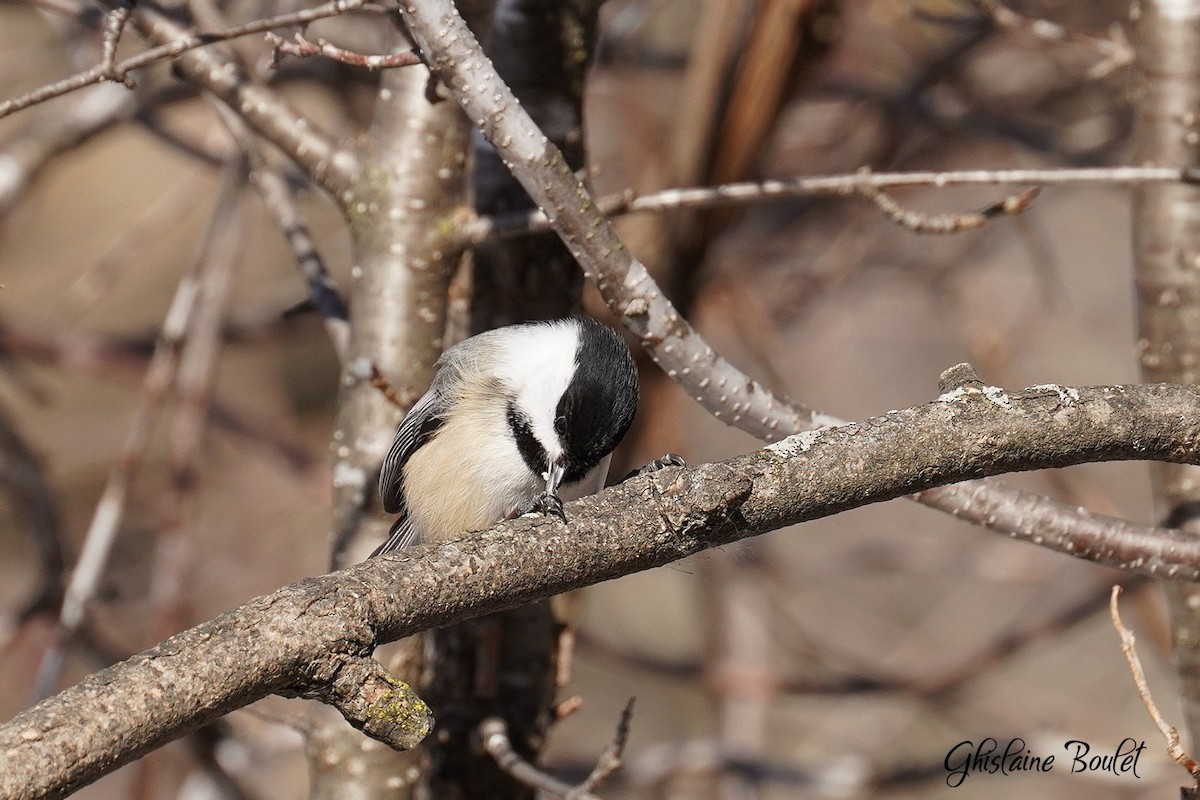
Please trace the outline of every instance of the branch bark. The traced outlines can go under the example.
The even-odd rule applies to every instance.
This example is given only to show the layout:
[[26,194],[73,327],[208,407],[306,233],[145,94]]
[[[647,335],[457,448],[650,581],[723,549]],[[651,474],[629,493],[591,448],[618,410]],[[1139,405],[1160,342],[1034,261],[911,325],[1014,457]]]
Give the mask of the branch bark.
[[[834,428],[803,433],[731,461],[649,474],[567,506],[569,525],[553,519],[523,518],[455,542],[417,548],[284,588],[174,637],[43,702],[0,727],[1,795],[12,798],[59,797],[223,714],[275,691],[327,697],[342,671],[367,656],[378,643],[649,568],[774,529],[946,483],[1010,471],[1058,467],[1090,461],[1148,459],[1200,464],[1200,387],[1159,385],[1083,388],[1062,396],[1037,389],[1017,392],[955,390],[928,404]],[[1117,566],[1156,575],[1175,565],[1177,578],[1200,578],[1200,540],[1182,539],[1164,543],[1160,556]]]

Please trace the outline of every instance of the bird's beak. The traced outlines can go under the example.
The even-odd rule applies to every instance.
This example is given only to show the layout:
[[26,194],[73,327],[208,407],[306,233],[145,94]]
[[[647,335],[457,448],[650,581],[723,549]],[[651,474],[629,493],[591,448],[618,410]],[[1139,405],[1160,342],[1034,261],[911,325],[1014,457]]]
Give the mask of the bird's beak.
[[560,461],[554,461],[550,465],[546,475],[546,493],[557,496],[559,488],[565,473],[565,467]]

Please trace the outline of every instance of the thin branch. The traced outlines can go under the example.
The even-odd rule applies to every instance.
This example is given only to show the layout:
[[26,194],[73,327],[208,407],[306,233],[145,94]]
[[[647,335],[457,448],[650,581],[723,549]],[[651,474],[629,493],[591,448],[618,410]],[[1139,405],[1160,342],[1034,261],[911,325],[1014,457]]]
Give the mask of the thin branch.
[[127,71],[119,69],[116,64],[116,53],[121,35],[133,10],[135,0],[118,0],[115,6],[107,12],[104,20],[102,42],[102,57],[100,68],[104,71],[106,79],[123,84],[127,89],[136,88],[136,82],[128,75]]
[[307,221],[297,206],[282,173],[267,162],[256,141],[236,114],[225,107],[219,107],[226,125],[249,161],[251,168],[251,179],[261,196],[265,206],[283,235],[306,283],[310,301],[321,316],[335,353],[343,365],[347,358],[350,334],[346,302],[327,269],[314,241]]
[[918,492],[913,498],[923,504],[1017,539],[1070,556],[1109,565],[1136,564],[1140,567],[1156,565],[1159,558],[1166,558],[1160,569],[1150,573],[1171,579],[1178,569],[1170,553],[1194,538],[1171,528],[1142,525],[1072,505],[1049,502],[1044,495],[997,481],[970,481],[943,490]]
[[73,149],[125,119],[136,110],[136,97],[120,87],[114,85],[101,87],[89,95],[86,101],[52,109],[31,119],[27,128],[6,141],[0,154],[0,218],[15,206],[24,190],[53,159]]
[[418,65],[423,63],[419,54],[411,50],[383,55],[369,55],[343,49],[336,46],[323,39],[318,39],[315,43],[307,39],[297,31],[290,42],[272,33],[266,33],[266,40],[272,46],[271,67],[277,67],[281,53],[303,58],[307,57],[322,56],[349,65],[373,70],[390,69]]
[[[1064,408],[1041,391],[956,396],[836,428],[801,434],[745,456],[694,468],[670,468],[637,478],[566,506],[569,525],[552,518],[520,518],[453,542],[415,548],[297,584],[254,601],[89,678],[0,726],[0,752],[6,753],[6,769],[0,772],[0,797],[60,796],[192,729],[270,693],[322,694],[343,669],[366,656],[377,644],[652,567],[771,530],[952,481],[1013,470],[1041,469],[1098,460],[1147,459],[1200,462],[1200,439],[1179,436],[1180,420],[1200,419],[1200,386],[1147,385],[1074,389],[1079,403]],[[1200,540],[1171,551],[1182,579],[1200,578]],[[1145,563],[1126,567],[1144,574],[1158,569]]]
[[403,410],[410,408],[419,397],[414,392],[402,390],[393,384],[380,370],[377,364],[371,363],[368,378],[372,386],[380,392],[394,407]]
[[1147,711],[1167,743],[1167,751],[1171,759],[1182,766],[1200,783],[1200,764],[1190,758],[1181,743],[1181,738],[1177,729],[1166,722],[1153,699],[1139,658],[1136,651],[1134,634],[1122,623],[1119,612],[1119,599],[1121,592],[1121,586],[1117,585],[1112,587],[1110,603],[1110,613],[1113,625],[1121,640],[1121,649],[1129,667],[1137,691]]
[[502,770],[521,783],[537,791],[568,800],[598,800],[592,793],[601,782],[621,765],[624,748],[628,737],[632,715],[633,703],[632,698],[625,706],[612,741],[599,758],[595,767],[585,780],[577,786],[572,786],[550,775],[524,759],[513,747],[510,740],[505,720],[499,717],[490,717],[480,722],[479,731],[483,748]]
[[360,9],[366,0],[335,0],[313,8],[274,16],[233,26],[222,30],[183,35],[119,62],[107,65],[103,63],[17,97],[0,103],[0,118],[32,106],[88,86],[106,82],[114,74],[120,75],[162,60],[172,59],[190,50],[233,39],[265,32],[276,28],[305,24]]
[[909,209],[900,204],[897,200],[869,181],[870,171],[864,167],[859,173],[864,178],[857,191],[876,205],[891,221],[916,233],[927,234],[952,234],[979,228],[995,217],[1022,213],[1027,209],[1040,190],[1035,186],[991,204],[978,211],[940,214],[935,215]]
[[598,800],[595,796],[588,794],[573,794],[576,788],[547,773],[525,760],[512,746],[505,721],[498,717],[489,717],[480,724],[479,731],[483,749],[487,752],[501,769],[520,783],[538,792],[561,798],[577,798],[581,800]]
[[622,765],[624,752],[631,726],[634,703],[634,698],[630,698],[623,710],[612,740],[598,760],[595,767],[585,780],[568,795],[566,800],[576,800],[589,794]]
[[1024,15],[995,0],[972,0],[985,11],[996,25],[1006,30],[1027,35],[1039,40],[1054,43],[1070,43],[1097,54],[1102,58],[1087,71],[1088,79],[1099,79],[1134,63],[1135,51],[1120,25],[1113,25],[1107,38],[1098,37],[1073,31],[1060,24],[1041,18]]
[[[233,59],[214,48],[186,49],[177,60],[177,70],[190,82],[214,95],[241,117],[249,128],[276,147],[305,171],[315,183],[336,199],[341,200],[352,179],[355,169],[355,155],[351,150],[339,146],[309,119],[298,112],[270,88],[252,81]],[[161,46],[197,39],[165,14],[149,8],[139,8],[130,21],[142,36]],[[361,0],[337,0],[326,7],[324,17],[342,13]],[[262,31],[261,23],[247,23],[239,27],[244,31],[256,26]]]
[[[793,179],[735,183],[712,187],[669,189],[640,196],[630,191],[598,199],[597,206],[606,216],[613,217],[636,213],[659,213],[676,209],[708,208],[811,196],[849,195],[866,187],[881,189],[922,186],[942,188],[948,186],[977,185],[1020,185],[1055,186],[1088,185],[1132,186],[1152,184],[1197,183],[1200,179],[1200,170],[1167,167],[1118,166],[1090,168],[933,171],[852,173],[839,175],[798,177]],[[494,239],[549,231],[554,228],[543,212],[533,211],[473,219],[461,228],[465,243],[476,245]]]
[[157,12],[141,8],[131,18],[141,33],[159,45],[108,67],[102,64],[0,104],[0,118],[23,109],[82,88],[109,80],[113,73],[122,74],[160,60],[173,58],[196,51],[179,62],[188,78],[220,97],[242,114],[254,129],[307,169],[314,179],[336,198],[346,186],[352,166],[352,155],[336,148],[294,112],[282,105],[272,93],[261,87],[247,86],[232,65],[224,59],[197,48],[286,26],[301,25],[363,8],[366,0],[336,0],[313,8],[253,21],[216,31],[194,34]]

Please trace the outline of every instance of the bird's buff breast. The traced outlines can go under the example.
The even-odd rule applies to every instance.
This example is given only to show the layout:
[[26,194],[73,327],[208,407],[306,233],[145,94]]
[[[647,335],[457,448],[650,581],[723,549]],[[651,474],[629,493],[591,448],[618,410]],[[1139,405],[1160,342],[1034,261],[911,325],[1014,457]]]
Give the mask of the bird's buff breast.
[[542,491],[545,484],[524,468],[521,456],[512,440],[487,435],[507,424],[502,406],[493,412],[497,418],[490,421],[492,427],[469,420],[481,420],[477,415],[463,415],[447,420],[434,439],[415,452],[405,468],[405,493],[409,500],[408,511],[412,518],[418,539],[427,542],[459,538],[463,532],[487,528]]

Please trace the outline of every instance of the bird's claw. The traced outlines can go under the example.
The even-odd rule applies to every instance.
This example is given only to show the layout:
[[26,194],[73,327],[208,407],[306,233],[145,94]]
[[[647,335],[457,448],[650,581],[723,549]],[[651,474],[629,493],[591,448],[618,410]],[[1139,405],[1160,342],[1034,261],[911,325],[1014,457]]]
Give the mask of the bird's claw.
[[512,515],[513,519],[527,514],[536,513],[556,517],[565,524],[567,520],[561,499],[555,494],[548,492],[544,492],[519,506]]
[[661,457],[650,462],[626,475],[622,482],[631,478],[655,472],[668,467],[682,467],[686,466],[686,462],[681,456],[671,453],[667,453]]

